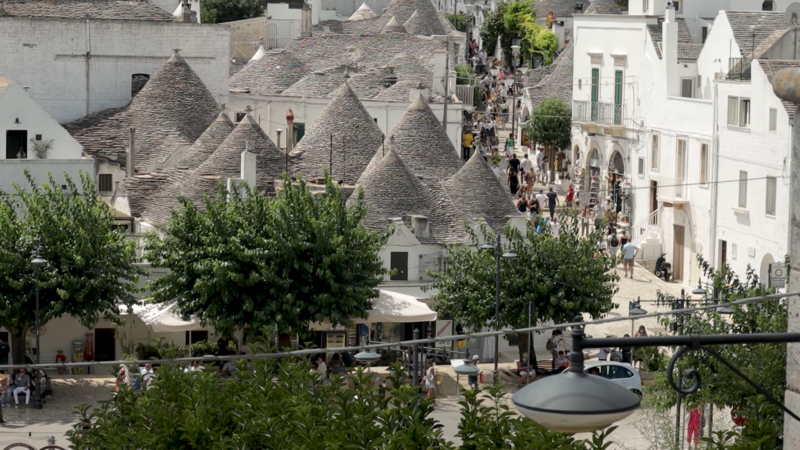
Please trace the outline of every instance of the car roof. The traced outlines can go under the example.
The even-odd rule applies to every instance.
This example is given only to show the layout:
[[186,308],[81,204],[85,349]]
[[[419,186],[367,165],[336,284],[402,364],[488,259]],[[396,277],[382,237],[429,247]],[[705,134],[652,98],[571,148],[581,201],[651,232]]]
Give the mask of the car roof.
[[583,367],[586,369],[594,367],[597,367],[605,365],[612,365],[621,366],[632,369],[632,366],[628,363],[613,361],[594,361],[590,362],[586,362]]

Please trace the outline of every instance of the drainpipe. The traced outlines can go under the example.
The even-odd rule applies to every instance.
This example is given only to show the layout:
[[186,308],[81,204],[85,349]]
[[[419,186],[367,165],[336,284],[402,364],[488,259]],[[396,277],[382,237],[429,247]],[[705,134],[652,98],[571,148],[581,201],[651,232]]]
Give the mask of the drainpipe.
[[716,261],[716,247],[718,204],[718,186],[717,182],[719,177],[719,163],[718,108],[718,85],[716,82],[714,86],[713,113],[714,121],[712,131],[712,135],[713,173],[711,183],[711,214],[709,238],[709,252],[707,255],[711,262]]

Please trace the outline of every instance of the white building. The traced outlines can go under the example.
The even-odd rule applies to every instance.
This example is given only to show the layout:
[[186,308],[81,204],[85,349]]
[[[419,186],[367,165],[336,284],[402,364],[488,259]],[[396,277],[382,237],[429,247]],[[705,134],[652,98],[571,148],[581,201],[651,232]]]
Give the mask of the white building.
[[228,94],[229,60],[229,31],[225,25],[186,23],[176,22],[171,10],[167,12],[148,1],[124,2],[100,2],[84,0],[68,0],[57,2],[5,2],[0,15],[0,26],[5,31],[0,41],[0,77],[11,79],[30,89],[29,93],[57,122],[64,123],[104,109],[120,107],[128,104],[144,83],[167,60],[174,49],[179,48],[218,101],[224,103]]
[[[593,200],[609,199],[637,244],[644,246],[643,258],[651,265],[663,250],[673,267],[675,279],[693,285],[701,278],[695,256],[700,254],[715,267],[727,262],[737,274],[744,274],[749,264],[762,277],[766,276],[769,262],[780,261],[787,252],[788,218],[784,205],[788,204],[789,120],[793,112],[774,95],[769,81],[778,68],[795,65],[795,61],[792,26],[781,12],[761,12],[762,7],[772,9],[777,3],[756,1],[678,2],[678,10],[665,7],[666,1],[631,2],[629,15],[582,15],[574,17],[573,142],[570,157],[574,164],[573,182]],[[752,12],[718,11],[733,7],[748,9]]]
[[38,184],[48,182],[48,174],[52,174],[56,182],[64,183],[66,174],[75,182],[80,184],[80,173],[83,172],[93,177],[95,172],[95,160],[82,158],[83,149],[81,145],[28,95],[23,86],[6,79],[0,79],[0,132],[5,139],[0,139],[0,192],[14,192],[13,183],[17,183],[24,189],[29,186],[24,171],[28,171]]

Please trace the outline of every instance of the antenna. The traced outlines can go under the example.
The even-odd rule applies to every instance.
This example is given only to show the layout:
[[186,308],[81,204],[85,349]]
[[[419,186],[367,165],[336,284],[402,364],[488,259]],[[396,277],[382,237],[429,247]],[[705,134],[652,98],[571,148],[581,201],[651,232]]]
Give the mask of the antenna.
[[800,17],[800,3],[794,2],[789,5],[786,10],[785,15],[786,19],[792,24],[794,25],[794,57],[793,59],[797,60],[797,30],[798,20]]

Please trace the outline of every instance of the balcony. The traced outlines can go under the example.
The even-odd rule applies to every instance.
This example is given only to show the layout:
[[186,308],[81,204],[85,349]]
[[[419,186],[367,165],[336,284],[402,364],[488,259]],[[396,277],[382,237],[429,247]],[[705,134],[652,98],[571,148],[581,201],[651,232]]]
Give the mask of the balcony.
[[620,127],[624,126],[625,120],[625,107],[621,104],[602,102],[581,101],[573,100],[572,117],[573,121],[583,123],[600,125],[610,127]]
[[676,177],[672,178],[666,178],[658,181],[659,186],[657,194],[658,196],[658,201],[675,205],[682,205],[689,202],[687,184],[685,177]]
[[730,81],[751,81],[751,58],[739,57],[737,58],[729,58],[729,70],[725,78]]

